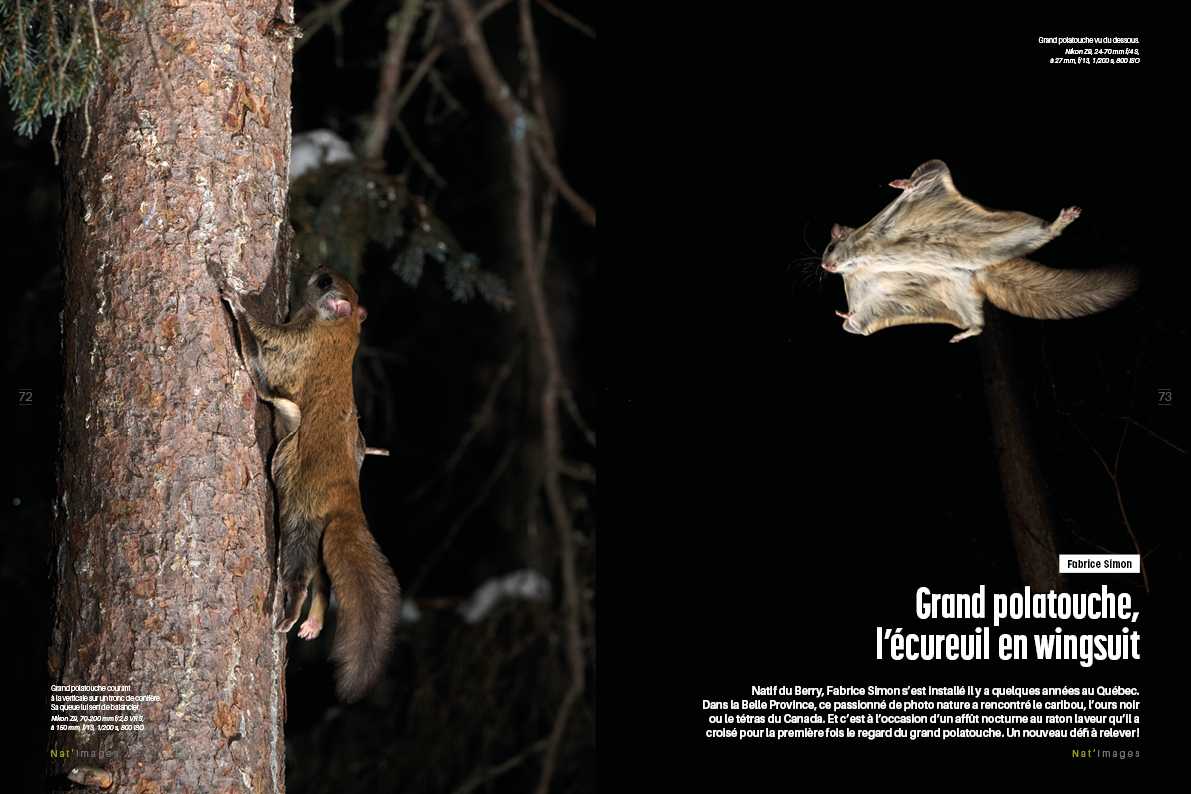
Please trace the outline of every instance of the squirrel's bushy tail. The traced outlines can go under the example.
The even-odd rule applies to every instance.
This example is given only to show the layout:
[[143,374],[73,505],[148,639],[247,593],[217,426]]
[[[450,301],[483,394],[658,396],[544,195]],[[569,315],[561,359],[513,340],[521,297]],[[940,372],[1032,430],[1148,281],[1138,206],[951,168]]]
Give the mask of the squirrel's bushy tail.
[[395,626],[400,616],[401,600],[398,581],[361,514],[333,517],[328,524],[323,539],[324,562],[339,602],[336,632],[331,659],[336,664],[336,693],[343,702],[355,702],[368,693],[383,675],[392,647]]
[[1106,268],[1095,270],[1061,270],[1050,268],[1028,259],[1017,258],[983,269],[977,273],[977,284],[986,297],[996,306],[1019,316],[1037,319],[1063,319],[1084,316],[1108,309],[1130,296],[1137,288],[1140,276],[1135,269],[1127,267]]

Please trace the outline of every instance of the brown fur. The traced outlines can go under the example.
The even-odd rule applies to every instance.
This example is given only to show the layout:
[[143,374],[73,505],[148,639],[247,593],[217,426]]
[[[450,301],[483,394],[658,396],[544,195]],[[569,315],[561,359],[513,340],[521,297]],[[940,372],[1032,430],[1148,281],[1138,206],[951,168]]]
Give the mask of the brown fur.
[[934,159],[918,167],[910,180],[896,180],[890,185],[905,191],[875,218],[857,230],[835,224],[821,267],[844,276],[849,311],[836,313],[846,319],[844,330],[865,335],[891,326],[914,323],[948,323],[965,330],[951,339],[952,343],[980,333],[983,327],[983,299],[1017,315],[1041,319],[1071,318],[1102,311],[1122,301],[1136,289],[1139,275],[1129,267],[1086,271],[1052,269],[1022,257],[1056,237],[1081,214],[1078,207],[1066,208],[1052,224],[1025,213],[990,210],[958,193],[945,163]]
[[310,609],[298,635],[309,640],[319,635],[332,586],[340,599],[338,623],[331,659],[336,663],[337,693],[341,700],[352,703],[367,694],[383,676],[400,610],[400,590],[395,576],[369,529],[361,504],[358,479],[366,448],[359,426],[352,386],[351,366],[365,312],[349,282],[332,269],[318,268],[310,276],[301,305],[288,324],[278,325],[260,320],[245,312],[238,294],[225,288],[222,294],[235,313],[244,357],[259,397],[274,404],[277,442],[272,469],[279,500],[282,535],[282,573],[286,604],[274,627],[285,633],[296,623],[310,583],[315,584]]

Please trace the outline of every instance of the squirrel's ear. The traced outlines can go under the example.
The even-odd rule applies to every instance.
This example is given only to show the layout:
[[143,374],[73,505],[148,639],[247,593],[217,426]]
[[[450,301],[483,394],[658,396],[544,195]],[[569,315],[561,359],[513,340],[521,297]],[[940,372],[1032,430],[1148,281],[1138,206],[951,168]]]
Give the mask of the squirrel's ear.
[[366,308],[362,306],[358,306],[357,311],[360,324],[367,318],[367,312]]

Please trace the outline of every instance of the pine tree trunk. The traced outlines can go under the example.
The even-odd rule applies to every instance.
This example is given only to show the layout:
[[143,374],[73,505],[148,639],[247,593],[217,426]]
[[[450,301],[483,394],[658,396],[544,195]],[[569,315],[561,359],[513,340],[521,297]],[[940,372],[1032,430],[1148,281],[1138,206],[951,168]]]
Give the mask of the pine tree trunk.
[[[220,278],[238,278],[247,290],[264,289],[278,320],[285,316],[290,231],[287,217],[292,40],[270,35],[275,4],[149,4],[147,18],[97,5],[100,21],[123,42],[129,59],[121,66],[107,65],[97,95],[63,127],[63,354],[65,371],[58,493],[52,543],[55,615],[48,662],[54,684],[115,687],[72,703],[51,691],[52,720],[47,773],[55,777],[85,767],[114,774],[127,790],[284,791],[284,637],[272,631],[276,537],[265,463],[269,439],[267,408],[258,407],[219,294]],[[101,696],[137,696],[132,710],[92,710],[85,706]]]

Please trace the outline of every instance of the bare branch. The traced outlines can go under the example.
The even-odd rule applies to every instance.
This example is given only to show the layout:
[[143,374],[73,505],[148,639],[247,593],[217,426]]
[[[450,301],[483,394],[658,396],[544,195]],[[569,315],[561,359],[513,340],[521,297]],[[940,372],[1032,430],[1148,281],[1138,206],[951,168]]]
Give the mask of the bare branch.
[[[459,23],[463,43],[489,102],[509,127],[514,137],[527,134],[528,121],[524,117],[524,111],[506,82],[501,78],[481,35],[479,21],[468,4],[460,0],[448,0],[448,4]],[[596,213],[594,208],[573,190],[537,140],[531,138],[530,143],[538,165],[563,196],[579,213],[582,218],[592,226],[596,226]]]
[[334,2],[319,6],[313,11],[309,13],[299,22],[299,26],[304,32],[304,37],[294,42],[294,52],[311,40],[314,34],[330,21],[334,19],[352,0],[334,0]]
[[494,766],[483,768],[474,772],[451,793],[454,794],[467,794],[492,779],[514,768],[522,763],[535,753],[543,752],[548,742],[544,738],[501,763]]
[[473,416],[472,423],[461,439],[456,449],[446,463],[422,485],[411,493],[407,499],[407,503],[413,503],[423,496],[443,474],[453,472],[471,442],[488,423],[493,412],[498,394],[511,373],[522,349],[522,343],[520,339],[512,348],[490,387],[483,404]]
[[369,130],[361,153],[365,159],[376,160],[381,159],[392,121],[396,118],[394,106],[400,84],[400,77],[407,47],[422,9],[422,0],[404,0],[400,11],[388,20],[389,34],[388,45],[382,60],[379,89]]
[[404,597],[412,601],[429,572],[441,557],[448,549],[465,522],[487,499],[495,485],[503,475],[518,445],[517,440],[512,440],[506,446],[501,457],[493,468],[488,477],[473,499],[461,512],[445,533],[440,543],[425,560],[414,578],[404,591]]
[[[566,653],[570,669],[570,681],[559,706],[543,757],[537,792],[547,794],[556,765],[558,753],[571,710],[585,688],[585,672],[580,629],[581,607],[576,571],[576,552],[572,525],[560,484],[560,471],[563,467],[558,402],[564,385],[557,341],[550,323],[540,270],[535,264],[535,237],[533,225],[533,182],[530,155],[528,119],[507,83],[500,78],[479,28],[479,23],[467,0],[448,0],[448,4],[459,25],[465,49],[483,87],[486,98],[508,125],[516,199],[515,220],[516,239],[523,270],[523,276],[546,372],[541,398],[544,463],[543,482],[549,508],[561,548],[560,562],[565,610]],[[530,36],[525,46],[535,46]],[[522,15],[523,32],[528,23]]]
[[595,30],[579,20],[546,0],[535,0],[544,9],[591,38],[593,40],[597,39]]

